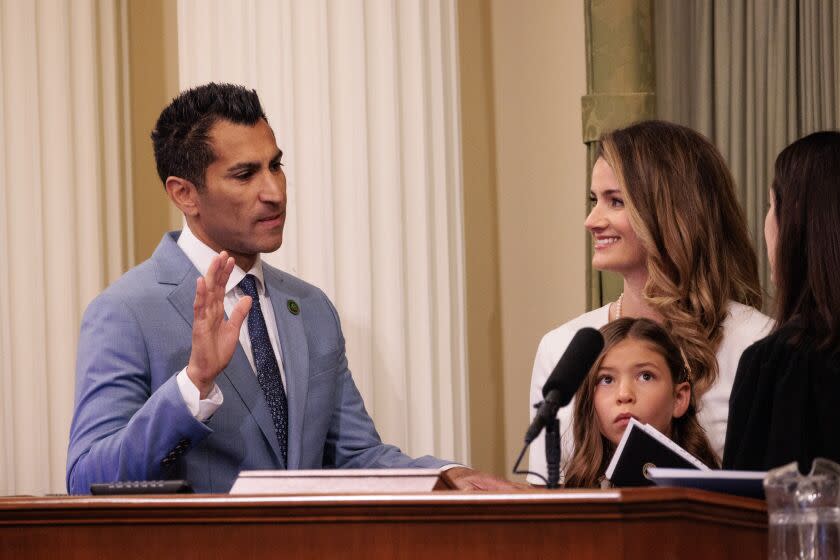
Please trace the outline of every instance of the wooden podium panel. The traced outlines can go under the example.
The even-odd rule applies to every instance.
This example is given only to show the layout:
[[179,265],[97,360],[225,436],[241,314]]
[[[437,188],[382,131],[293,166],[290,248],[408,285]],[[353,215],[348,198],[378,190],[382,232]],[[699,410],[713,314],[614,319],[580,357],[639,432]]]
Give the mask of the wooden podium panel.
[[90,558],[155,559],[347,558],[354,559],[429,558],[438,559],[500,558],[649,559],[767,558],[767,518],[765,502],[687,489],[649,488],[601,491],[443,492],[403,495],[270,496],[191,495],[110,497],[0,497],[0,558],[22,560],[34,558],[86,559]]

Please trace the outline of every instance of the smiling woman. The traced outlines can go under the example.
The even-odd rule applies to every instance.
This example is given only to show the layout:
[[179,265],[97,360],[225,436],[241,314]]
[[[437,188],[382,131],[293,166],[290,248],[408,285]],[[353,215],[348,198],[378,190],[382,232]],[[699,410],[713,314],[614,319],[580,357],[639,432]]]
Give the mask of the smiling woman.
[[593,267],[599,270],[608,270],[621,273],[626,276],[646,275],[646,253],[630,222],[629,215],[625,210],[625,196],[610,165],[603,158],[599,158],[593,167],[590,200],[593,208],[583,225],[592,233],[594,244]]
[[[543,384],[578,329],[585,327],[599,328],[616,319],[627,316],[648,318],[666,327],[682,351],[697,396],[700,423],[708,433],[715,453],[721,454],[726,430],[729,397],[738,360],[744,349],[769,331],[770,320],[754,308],[762,305],[756,262],[743,214],[735,198],[733,180],[719,152],[705,137],[686,127],[660,121],[645,121],[605,134],[600,140],[600,150],[593,169],[591,188],[592,211],[584,223],[594,240],[593,267],[622,274],[625,290],[616,301],[578,317],[545,335],[538,349],[531,381],[531,405],[539,401]],[[573,451],[571,406],[560,410],[564,457],[570,458]],[[531,445],[530,470],[540,474],[546,469],[541,439]]]

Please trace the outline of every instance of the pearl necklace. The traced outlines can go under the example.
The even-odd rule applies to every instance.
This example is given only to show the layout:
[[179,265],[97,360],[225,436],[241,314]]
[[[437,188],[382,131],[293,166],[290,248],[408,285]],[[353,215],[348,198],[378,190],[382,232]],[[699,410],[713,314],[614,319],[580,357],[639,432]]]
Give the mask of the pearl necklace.
[[621,318],[622,314],[622,304],[624,293],[623,291],[618,298],[616,302],[616,320]]

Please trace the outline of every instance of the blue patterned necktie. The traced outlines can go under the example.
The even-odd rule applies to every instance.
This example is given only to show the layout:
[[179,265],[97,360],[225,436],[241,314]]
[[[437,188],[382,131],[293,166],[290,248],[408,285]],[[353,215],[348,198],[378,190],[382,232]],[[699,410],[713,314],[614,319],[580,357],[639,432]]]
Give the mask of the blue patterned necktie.
[[284,463],[287,457],[288,413],[287,397],[281,379],[279,367],[270,340],[257,292],[255,276],[249,274],[238,284],[243,292],[252,298],[252,305],[247,318],[252,350],[258,381],[262,389],[269,407]]

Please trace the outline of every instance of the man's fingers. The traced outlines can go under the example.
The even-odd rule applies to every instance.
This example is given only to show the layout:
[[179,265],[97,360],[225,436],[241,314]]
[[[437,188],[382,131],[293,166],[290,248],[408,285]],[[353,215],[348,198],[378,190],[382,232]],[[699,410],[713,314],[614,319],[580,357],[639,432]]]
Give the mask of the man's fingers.
[[234,259],[228,255],[227,251],[223,251],[213,258],[204,277],[209,301],[222,301],[226,290],[226,284],[235,265]]
[[249,296],[243,296],[236,304],[232,310],[229,319],[229,323],[228,327],[232,329],[238,333],[240,331],[242,324],[247,316],[252,304],[252,298]]
[[[218,255],[212,259],[205,275],[205,280],[208,287],[211,291],[216,284],[216,280],[218,273],[220,267],[227,255],[223,252],[222,254]],[[222,255],[225,255],[223,258]]]
[[224,293],[226,285],[235,265],[235,261],[232,257],[228,257],[226,252],[221,252],[220,257],[224,256],[224,260],[219,272],[217,280],[217,285],[222,291]]
[[203,318],[205,309],[206,297],[207,292],[205,280],[203,277],[198,277],[196,284],[196,293],[194,301],[194,318],[197,319]]

